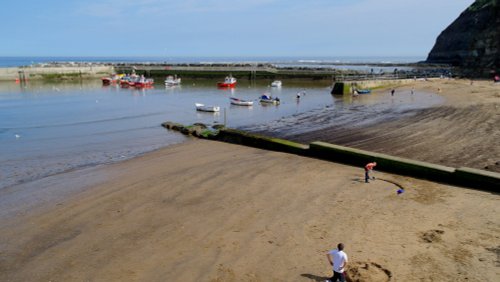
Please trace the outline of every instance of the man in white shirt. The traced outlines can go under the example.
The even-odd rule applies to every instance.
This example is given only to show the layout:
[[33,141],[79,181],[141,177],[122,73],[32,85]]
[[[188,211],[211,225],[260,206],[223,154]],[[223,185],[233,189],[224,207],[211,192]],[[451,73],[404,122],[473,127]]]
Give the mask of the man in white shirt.
[[347,264],[348,260],[347,254],[343,251],[344,247],[344,244],[340,243],[339,243],[337,247],[337,249],[332,250],[326,255],[330,264],[333,268],[333,276],[326,282],[338,282],[336,281],[344,282],[346,281],[345,274],[345,268]]

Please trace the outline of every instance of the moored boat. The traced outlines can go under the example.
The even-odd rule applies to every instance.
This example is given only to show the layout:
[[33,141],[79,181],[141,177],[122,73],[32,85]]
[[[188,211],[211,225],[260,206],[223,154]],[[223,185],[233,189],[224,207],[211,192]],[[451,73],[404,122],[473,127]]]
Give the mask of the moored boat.
[[121,76],[120,82],[120,86],[125,88],[130,86],[134,86],[135,85],[135,81],[139,78],[136,74],[132,74],[130,75],[126,75],[122,77]]
[[282,82],[280,80],[276,80],[271,83],[271,87],[280,87],[282,86]]
[[276,104],[274,105],[280,104],[280,99],[278,97],[274,98],[272,96],[265,94],[259,97],[259,101],[264,104]]
[[137,88],[141,88],[152,87],[154,83],[154,80],[151,78],[146,78],[142,75],[135,81],[134,82],[133,86]]
[[207,106],[203,104],[199,103],[195,103],[196,109],[197,111],[212,112],[219,112],[220,110],[221,109],[217,106]]
[[235,78],[230,75],[225,78],[224,82],[218,82],[217,85],[218,87],[223,88],[233,88],[235,87],[237,82],[236,78]]
[[181,83],[181,78],[178,78],[175,74],[175,76],[168,75],[170,76],[167,76],[164,82],[165,82],[165,86],[173,86],[180,85]]
[[243,106],[251,106],[253,105],[253,101],[245,100],[237,98],[231,97],[230,98],[230,103],[234,105]]
[[354,91],[358,93],[356,94],[370,94],[371,92],[371,90],[369,89],[357,89]]
[[101,78],[103,85],[117,84],[116,83],[125,75],[121,74],[114,74],[108,77],[103,77]]

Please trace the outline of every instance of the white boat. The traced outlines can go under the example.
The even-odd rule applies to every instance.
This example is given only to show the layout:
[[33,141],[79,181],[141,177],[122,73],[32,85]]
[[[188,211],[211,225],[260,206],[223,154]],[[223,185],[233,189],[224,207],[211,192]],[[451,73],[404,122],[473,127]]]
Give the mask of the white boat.
[[271,87],[280,87],[282,86],[282,82],[280,80],[276,80],[271,83]]
[[236,78],[235,78],[230,75],[225,78],[224,82],[218,82],[217,85],[220,88],[233,88],[235,87],[237,82]]
[[230,96],[230,100],[231,104],[235,105],[244,106],[251,106],[253,105],[253,101],[245,100],[237,98],[231,97]]
[[173,86],[180,85],[181,83],[181,78],[179,78],[176,76],[167,76],[165,82],[165,86]]
[[221,109],[217,106],[207,106],[203,104],[199,103],[195,103],[196,109],[197,111],[214,112],[219,112],[220,110]]

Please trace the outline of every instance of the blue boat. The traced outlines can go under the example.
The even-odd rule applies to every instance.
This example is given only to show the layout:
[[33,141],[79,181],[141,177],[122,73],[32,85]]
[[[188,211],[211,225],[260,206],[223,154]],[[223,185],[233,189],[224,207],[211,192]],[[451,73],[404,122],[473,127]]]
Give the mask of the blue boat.
[[359,94],[370,94],[371,92],[371,90],[367,89],[358,89],[355,91]]

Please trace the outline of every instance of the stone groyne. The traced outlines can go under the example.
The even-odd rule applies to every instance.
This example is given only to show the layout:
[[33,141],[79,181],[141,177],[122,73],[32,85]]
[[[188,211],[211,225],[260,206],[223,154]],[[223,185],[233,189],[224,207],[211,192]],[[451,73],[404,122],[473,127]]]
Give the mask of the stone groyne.
[[[361,70],[337,68],[333,66],[294,66],[286,67],[265,63],[260,64],[242,63],[229,63],[183,64],[149,63],[135,63],[131,64],[117,63],[51,63],[47,64],[22,67],[0,68],[0,80],[50,79],[55,80],[93,78],[104,76],[113,73],[134,73],[157,79],[162,79],[169,75],[177,75],[183,78],[202,79],[220,79],[230,74],[239,79],[245,80],[274,79],[296,79],[337,81],[396,80],[416,78],[425,78],[438,77],[451,74],[450,69],[445,66],[434,66],[414,64],[402,65],[370,65],[374,67],[394,67],[394,71],[379,73],[368,72]],[[401,67],[407,67],[403,71]]]
[[77,79],[96,78],[107,75],[114,72],[114,67],[107,65],[89,65],[81,66],[59,65],[50,65],[48,66],[18,67],[0,68],[0,81],[26,80],[35,79],[63,80],[66,79]]

